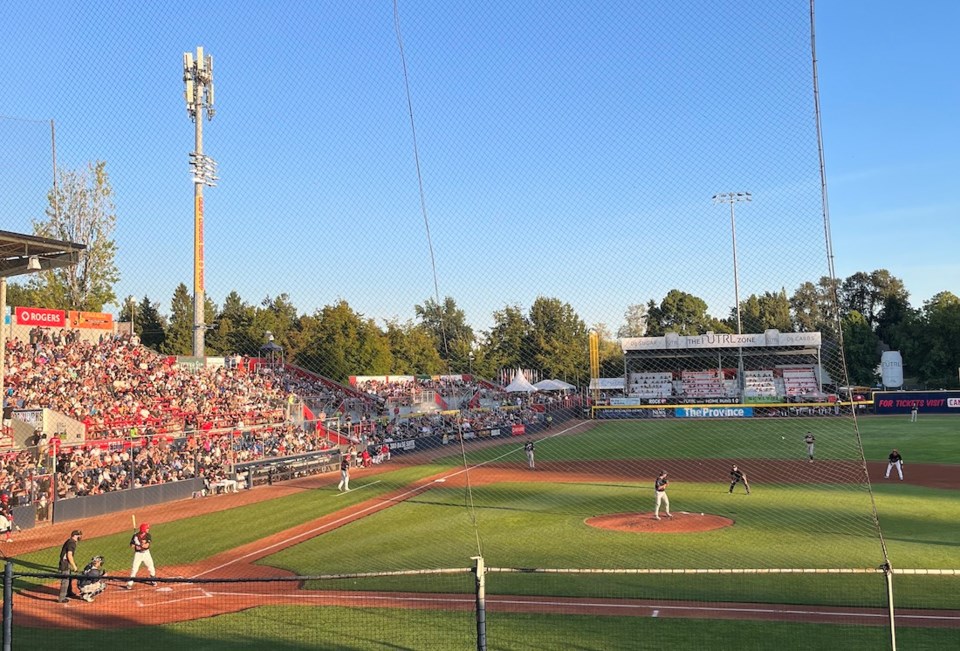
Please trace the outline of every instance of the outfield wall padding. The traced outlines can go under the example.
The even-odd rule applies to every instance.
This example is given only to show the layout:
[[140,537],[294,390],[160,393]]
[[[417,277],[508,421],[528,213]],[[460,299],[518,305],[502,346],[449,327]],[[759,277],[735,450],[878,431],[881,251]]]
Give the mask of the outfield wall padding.
[[191,497],[195,492],[204,489],[204,481],[200,478],[192,479],[133,489],[111,492],[98,495],[64,499],[54,502],[52,519],[54,523],[96,516],[114,512],[149,506]]

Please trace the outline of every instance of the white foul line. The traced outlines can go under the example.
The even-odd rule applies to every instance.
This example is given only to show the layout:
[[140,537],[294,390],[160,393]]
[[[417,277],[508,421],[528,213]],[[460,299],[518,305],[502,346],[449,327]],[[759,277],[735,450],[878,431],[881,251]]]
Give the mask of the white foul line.
[[[687,611],[713,613],[727,612],[761,614],[840,617],[849,618],[887,618],[888,614],[884,612],[871,613],[838,611],[789,609],[754,607],[717,607],[618,603],[581,601],[583,602],[501,598],[487,596],[487,602],[492,605],[530,605],[537,606],[587,608],[605,608],[613,610],[632,609],[639,610],[652,609],[652,617],[659,617],[660,610]],[[367,601],[379,601],[421,603],[441,603],[475,604],[475,598],[460,598],[449,595],[417,597],[367,593],[357,598]],[[899,619],[939,621],[960,621],[960,616],[942,615],[898,614],[894,615]],[[262,597],[272,593],[242,592],[204,592],[203,597],[191,597],[186,599],[196,599],[206,597]],[[294,597],[299,600],[327,600],[337,597],[337,593],[307,592],[298,592]],[[152,605],[174,602],[168,601]],[[346,601],[354,601],[348,597]]]

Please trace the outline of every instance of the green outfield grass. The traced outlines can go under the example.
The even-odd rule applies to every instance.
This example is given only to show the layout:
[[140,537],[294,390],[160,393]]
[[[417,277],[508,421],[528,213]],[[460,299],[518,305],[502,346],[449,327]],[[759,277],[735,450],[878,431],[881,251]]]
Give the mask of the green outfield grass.
[[[678,568],[875,567],[883,561],[866,486],[854,484],[754,484],[752,496],[727,494],[725,482],[675,482],[669,491],[674,512],[709,513],[734,519],[732,527],[692,534],[660,535],[606,531],[586,526],[584,519],[604,513],[652,510],[649,477],[631,481],[594,481],[578,483],[519,482],[472,486],[471,492],[440,483],[380,512],[267,557],[259,562],[303,575],[469,567],[479,548],[490,567],[593,568]],[[110,633],[111,646],[125,641],[144,649],[186,644],[198,649],[241,648],[474,648],[474,628],[462,613],[422,612],[271,606],[191,623]],[[541,439],[536,459],[571,464],[587,459],[684,458],[803,459],[802,434],[810,428],[817,434],[817,459],[850,459],[854,440],[852,419],[759,419],[755,421],[609,421],[583,434]],[[562,642],[575,638],[578,648],[644,648],[637,640],[656,639],[655,647],[704,648],[704,640],[738,639],[730,648],[792,648],[799,638],[805,648],[834,648],[839,637],[848,649],[882,647],[887,633],[879,628],[709,621],[533,616],[498,613],[490,618],[489,634],[497,649],[569,648]],[[887,601],[881,575],[656,575],[489,574],[488,593],[883,607]],[[354,491],[343,496],[330,486],[221,512],[152,526],[160,576],[164,567],[194,562],[403,487],[440,472],[457,472],[463,458],[455,455],[440,461],[353,480]],[[897,482],[874,485],[875,502],[892,565],[897,568],[957,568],[960,551],[960,503],[956,491],[925,488]],[[913,425],[903,417],[862,417],[859,424],[868,458],[883,460],[891,447],[898,447],[909,461],[960,463],[960,436],[952,418],[927,416]],[[960,577],[895,577],[896,604],[901,608],[960,608]],[[313,581],[306,588],[471,593],[471,575],[455,578],[415,577]],[[129,532],[83,540],[79,558],[105,553],[108,570],[123,575],[129,568]],[[495,460],[523,463],[522,439],[505,438],[500,446],[467,450],[470,463]],[[339,636],[350,618],[402,623],[343,645]],[[952,636],[935,630],[901,629],[905,648],[941,648]],[[58,547],[17,557],[18,571],[53,571]],[[58,646],[57,639],[96,646],[94,633],[43,631],[44,645]],[[38,633],[17,627],[19,644],[26,644]],[[432,630],[457,631],[452,638],[437,637]],[[34,581],[20,577],[17,589]]]
[[[562,430],[562,426],[554,428],[537,448],[537,459],[544,461],[574,461],[592,459],[662,458],[667,459],[805,459],[804,433],[811,430],[816,436],[816,455],[818,459],[859,459],[854,418],[812,418],[769,418],[712,420],[662,419],[601,421],[587,434],[574,436],[575,442],[566,437],[550,440],[549,434]],[[885,461],[891,449],[898,448],[907,462],[960,463],[960,418],[951,416],[927,416],[915,423],[910,423],[908,416],[867,416],[857,419],[866,460]],[[479,450],[467,449],[468,459],[472,464],[499,458],[509,446]],[[523,459],[522,442],[518,439],[513,442],[513,460]],[[461,464],[459,455],[450,455],[450,463]]]
[[[18,628],[14,640],[15,648],[59,648],[82,649],[130,648],[145,651],[179,648],[203,651],[228,651],[269,648],[278,651],[321,649],[344,651],[377,651],[403,649],[450,651],[476,649],[475,623],[472,613],[326,607],[269,606],[207,619],[152,628],[86,631]],[[846,651],[870,651],[889,647],[888,631],[881,626],[827,625],[765,622],[655,618],[536,615],[497,612],[487,620],[488,648],[500,651],[564,650],[609,651],[644,649],[671,649],[682,650],[719,649],[756,650],[801,648],[813,650],[842,648]],[[899,648],[917,650],[952,648],[956,640],[956,630],[901,627],[898,631]]]

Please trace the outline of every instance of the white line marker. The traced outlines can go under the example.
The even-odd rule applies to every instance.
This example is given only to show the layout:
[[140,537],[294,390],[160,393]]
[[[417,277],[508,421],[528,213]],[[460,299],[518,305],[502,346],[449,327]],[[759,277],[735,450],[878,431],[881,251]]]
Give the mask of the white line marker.
[[349,493],[355,492],[364,488],[366,488],[382,482],[382,480],[377,480],[359,486],[355,488],[342,492],[337,492],[339,493],[335,496],[339,498],[346,495]]
[[654,609],[652,613],[652,617],[656,619],[659,615],[659,611],[658,609]]

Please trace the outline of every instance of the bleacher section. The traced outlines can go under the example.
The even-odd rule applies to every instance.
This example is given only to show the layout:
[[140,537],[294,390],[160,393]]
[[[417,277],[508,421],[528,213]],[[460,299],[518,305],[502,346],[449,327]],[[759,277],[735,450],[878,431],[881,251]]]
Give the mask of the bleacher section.
[[722,372],[716,369],[699,371],[682,371],[682,380],[683,394],[687,397],[699,397],[710,398],[723,397],[728,394],[727,387]]
[[670,372],[642,372],[640,373],[631,373],[627,387],[628,395],[641,398],[665,398],[673,395],[673,374]]
[[798,396],[810,394],[818,394],[819,388],[814,369],[812,366],[789,366],[781,368],[784,382],[784,389],[787,396]]
[[778,396],[777,384],[772,370],[748,370],[744,372],[744,396],[748,397],[765,396]]

